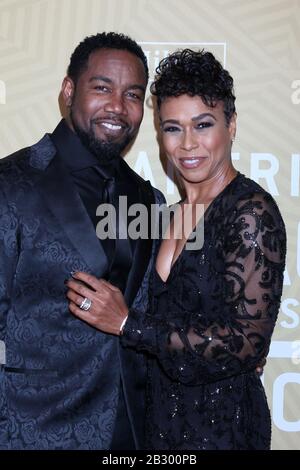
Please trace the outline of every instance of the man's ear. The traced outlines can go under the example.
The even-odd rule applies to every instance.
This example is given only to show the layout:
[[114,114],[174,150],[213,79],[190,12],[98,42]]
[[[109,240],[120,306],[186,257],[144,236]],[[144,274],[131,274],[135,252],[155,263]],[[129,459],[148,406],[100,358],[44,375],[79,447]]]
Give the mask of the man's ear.
[[62,82],[61,93],[62,96],[66,107],[70,107],[72,105],[75,87],[73,80],[70,77],[66,76]]

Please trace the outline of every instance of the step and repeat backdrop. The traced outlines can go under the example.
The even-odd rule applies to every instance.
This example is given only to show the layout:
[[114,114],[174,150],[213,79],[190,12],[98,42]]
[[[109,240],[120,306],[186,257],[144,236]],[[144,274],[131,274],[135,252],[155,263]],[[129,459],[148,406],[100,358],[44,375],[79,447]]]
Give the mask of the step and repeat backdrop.
[[[281,308],[263,378],[273,418],[272,449],[300,449],[300,443],[300,177],[300,0],[185,0],[70,0],[0,0],[0,158],[4,157],[22,147],[33,144],[45,133],[53,131],[60,118],[58,99],[61,84],[72,51],[84,37],[102,31],[114,31],[127,33],[141,44],[148,58],[151,78],[160,59],[178,48],[206,49],[213,52],[231,73],[234,78],[237,99],[238,129],[233,149],[233,158],[237,169],[254,179],[274,196],[279,205],[287,225],[288,235],[288,254]],[[172,173],[158,147],[154,124],[152,102],[148,92],[144,120],[138,137],[127,158],[128,163],[140,174],[164,192],[170,204],[179,199]],[[3,342],[0,346],[0,358],[5,361]]]

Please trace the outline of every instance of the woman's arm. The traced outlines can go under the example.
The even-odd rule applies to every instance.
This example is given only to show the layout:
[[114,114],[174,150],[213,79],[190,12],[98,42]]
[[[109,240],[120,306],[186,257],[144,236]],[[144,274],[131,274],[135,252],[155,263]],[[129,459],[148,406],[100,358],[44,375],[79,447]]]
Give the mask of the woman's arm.
[[[162,317],[159,321],[148,315],[142,318],[137,312],[131,310],[124,330],[123,343],[141,350],[146,350],[157,356],[166,372],[175,379],[187,383],[193,384],[205,382],[236,374],[244,370],[254,369],[261,360],[267,355],[271,337],[279,309],[282,290],[286,245],[285,229],[277,207],[273,200],[267,196],[257,193],[251,199],[240,201],[231,215],[225,232],[216,247],[225,264],[225,270],[221,277],[222,281],[218,301],[214,304],[219,310],[216,321],[209,325],[202,324],[200,311],[195,314],[183,314],[186,327],[176,320],[166,323]],[[205,317],[209,319],[209,312],[205,312]]]
[[[223,224],[227,228],[215,249],[224,260],[225,271],[219,274],[221,281],[218,301],[214,304],[219,310],[217,317],[218,321],[203,324],[201,312],[194,314],[183,312],[180,318],[176,317],[171,321],[166,321],[163,317],[159,318],[148,313],[143,315],[137,310],[131,309],[123,331],[122,344],[155,355],[168,375],[181,382],[192,384],[204,383],[239,373],[244,370],[254,369],[260,360],[266,356],[279,308],[282,289],[286,242],[284,226],[277,207],[272,199],[258,192],[249,199],[240,201],[230,216],[230,224]],[[92,286],[94,293],[83,286],[75,288],[73,280],[68,285],[74,291],[67,294],[71,301],[70,308],[73,313],[102,331],[119,335],[120,325],[129,312],[120,291],[106,282],[80,272],[76,277]],[[82,297],[92,298],[92,306],[89,312],[84,312],[77,307]],[[205,318],[209,318],[209,312],[205,312]],[[73,296],[80,294],[79,299]]]

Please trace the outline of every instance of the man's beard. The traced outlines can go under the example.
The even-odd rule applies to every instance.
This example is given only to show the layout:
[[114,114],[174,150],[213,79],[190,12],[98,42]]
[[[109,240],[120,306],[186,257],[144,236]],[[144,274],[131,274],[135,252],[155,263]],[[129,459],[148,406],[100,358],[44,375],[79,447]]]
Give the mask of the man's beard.
[[70,116],[73,127],[81,142],[92,154],[96,156],[99,161],[104,165],[108,165],[112,163],[117,160],[128,145],[133,139],[133,136],[127,134],[122,141],[118,142],[114,142],[104,141],[96,138],[92,125],[90,127],[89,131],[87,132],[78,126],[74,120],[71,111]]

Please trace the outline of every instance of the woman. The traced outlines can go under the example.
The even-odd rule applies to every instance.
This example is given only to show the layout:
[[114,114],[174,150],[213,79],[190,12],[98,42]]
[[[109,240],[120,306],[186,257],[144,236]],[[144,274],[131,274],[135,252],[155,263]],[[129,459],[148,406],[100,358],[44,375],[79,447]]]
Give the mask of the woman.
[[[120,291],[104,281],[79,273],[74,277],[89,284],[94,291],[70,281],[68,295],[72,312],[103,331],[118,334],[121,328],[123,346],[145,352],[149,357],[149,374],[147,422],[147,446],[152,449],[270,449],[271,421],[264,389],[254,367],[267,355],[279,308],[282,289],[286,247],[285,229],[278,207],[270,195],[257,184],[236,171],[231,161],[231,148],[236,132],[235,98],[233,94],[233,79],[210,52],[183,50],[170,55],[160,63],[151,91],[157,98],[163,147],[167,156],[179,172],[185,191],[185,198],[179,205],[179,216],[173,218],[168,232],[171,237],[162,240],[157,256],[150,288],[151,303],[146,316],[127,308]],[[176,239],[176,233],[182,226],[185,214],[191,214],[194,226],[197,222],[196,204],[202,204],[204,208],[204,242],[201,249],[188,249],[187,236]],[[85,296],[92,300],[92,307],[87,313],[78,308]]]

